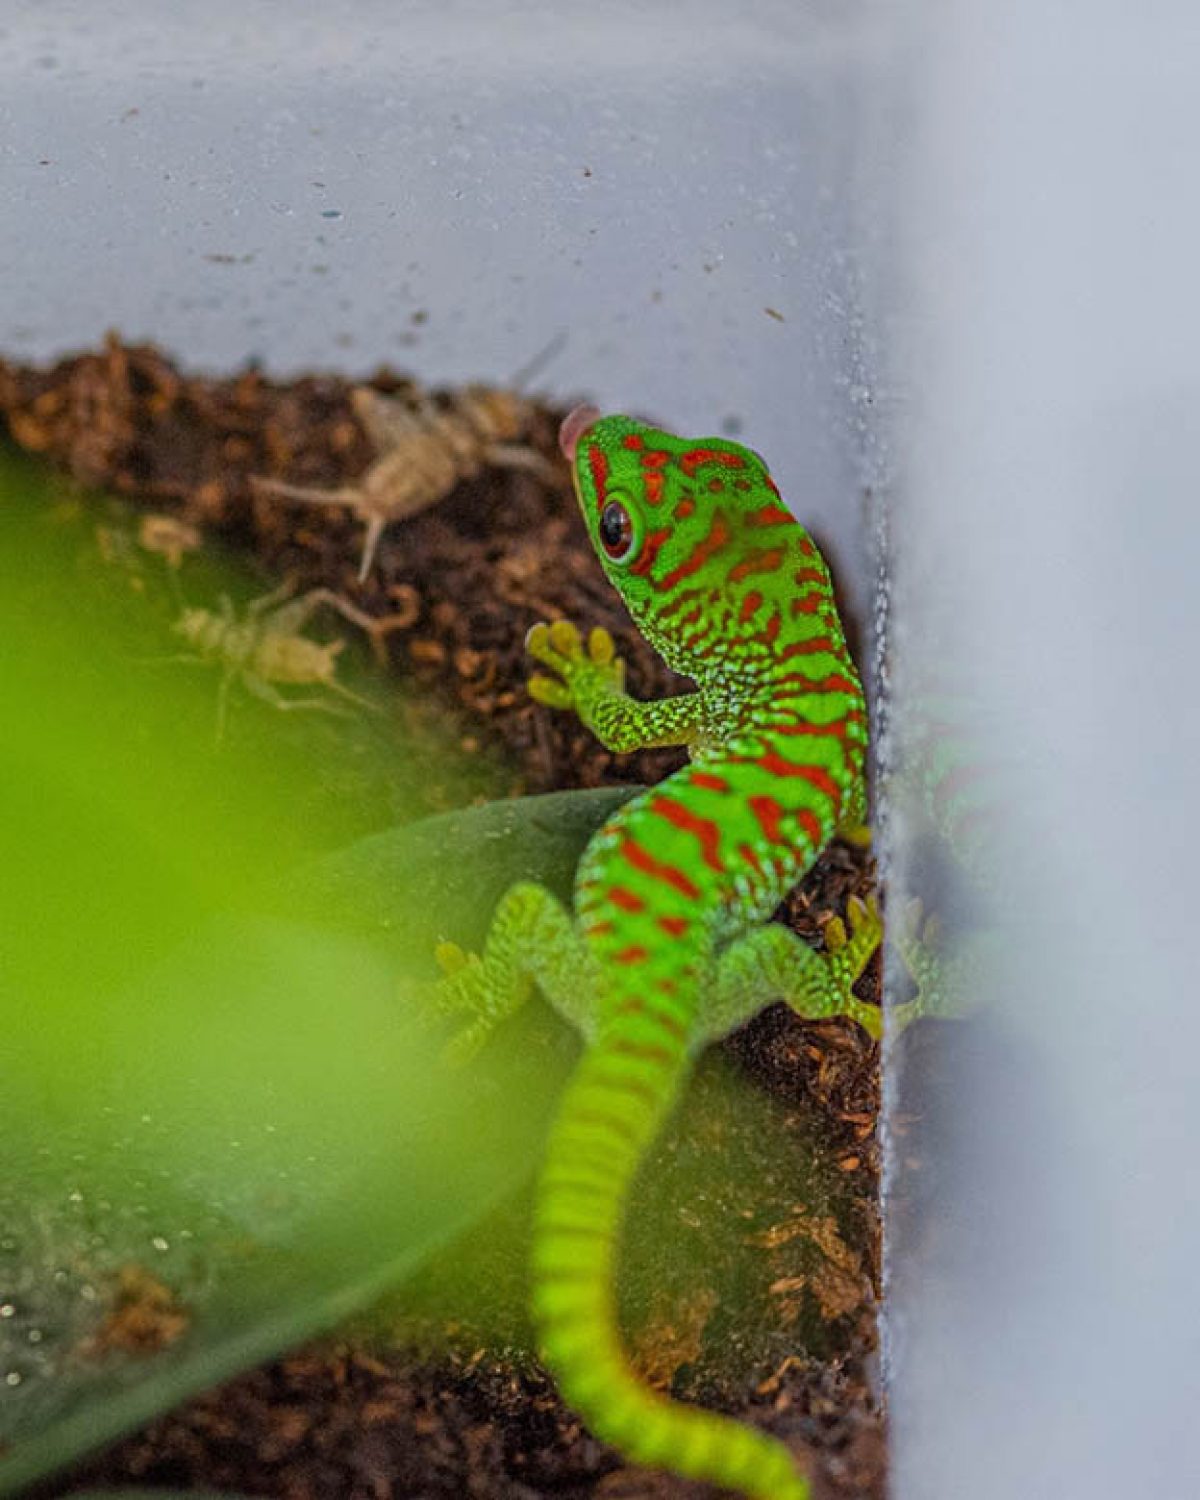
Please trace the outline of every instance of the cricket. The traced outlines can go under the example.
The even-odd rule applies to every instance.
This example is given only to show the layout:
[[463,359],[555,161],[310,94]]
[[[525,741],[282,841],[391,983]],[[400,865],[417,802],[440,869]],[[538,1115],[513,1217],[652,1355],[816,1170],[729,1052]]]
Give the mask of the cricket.
[[251,477],[254,492],[302,504],[346,507],[366,526],[358,578],[365,582],[373,565],[379,542],[387,526],[434,506],[459,483],[475,476],[486,466],[523,469],[553,482],[558,477],[554,466],[540,454],[518,444],[528,430],[534,410],[530,402],[513,391],[473,384],[449,397],[444,407],[425,393],[414,406],[365,386],[356,387],[350,396],[354,412],[378,456],[355,483],[327,489],[307,487],[261,476]]
[[306,710],[341,711],[326,697],[290,697],[279,691],[280,686],[316,686],[362,708],[377,712],[377,706],[345,686],[336,676],[337,658],[347,643],[341,638],[319,643],[302,633],[319,608],[328,606],[369,636],[374,646],[395,624],[391,617],[375,619],[329,588],[319,587],[293,598],[290,582],[248,604],[239,615],[226,595],[220,598],[217,611],[198,606],[186,607],[171,628],[187,642],[194,654],[176,660],[218,663],[223,668],[218,700],[217,739],[223,738],[230,686],[236,679],[253,695],[282,711]]

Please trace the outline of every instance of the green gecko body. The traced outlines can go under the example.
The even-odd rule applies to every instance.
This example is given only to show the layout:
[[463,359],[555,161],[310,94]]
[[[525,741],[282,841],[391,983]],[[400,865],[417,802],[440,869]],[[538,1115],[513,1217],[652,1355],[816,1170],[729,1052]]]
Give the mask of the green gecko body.
[[622,807],[592,838],[577,869],[573,913],[537,884],[513,886],[494,915],[481,959],[443,944],[440,1008],[470,1014],[461,1045],[472,1048],[537,985],[588,1043],[550,1134],[538,1198],[533,1246],[533,1309],[542,1349],[565,1397],[595,1432],[632,1458],[764,1500],[806,1500],[810,1490],[783,1443],[738,1422],[668,1400],[636,1379],[621,1348],[615,1309],[615,1261],[620,1228],[635,1172],[669,1113],[697,1052],[781,997],[806,1017],[848,1012],[878,1036],[880,1013],[850,992],[881,936],[875,908],[852,904],[850,937],[838,920],[826,931],[830,952],[822,956],[768,918],[836,833],[859,834],[865,814],[866,710],[860,681],[848,653],[825,564],[808,535],[787,510],[761,459],[744,447],[718,439],[687,440],[584,407],[567,417],[559,437],[597,555],[644,637],[672,667],[697,682],[698,691],[651,704],[629,698],[608,632],[593,630],[586,644],[566,621],[532,628],[528,650],[555,674],[534,676],[529,689],[540,702],[574,711],[611,750],[684,744],[691,764]]

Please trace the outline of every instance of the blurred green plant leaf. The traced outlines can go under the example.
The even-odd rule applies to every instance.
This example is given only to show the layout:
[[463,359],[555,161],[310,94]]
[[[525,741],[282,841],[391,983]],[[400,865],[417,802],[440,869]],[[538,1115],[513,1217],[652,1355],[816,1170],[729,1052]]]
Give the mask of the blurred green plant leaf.
[[0,1198],[0,1490],[8,1494],[203,1388],[361,1310],[527,1174],[574,1046],[564,1032],[531,1048],[526,1020],[507,1028],[479,1067],[449,1070],[414,1001],[439,936],[477,944],[498,893],[529,873],[566,887],[581,844],[629,790],[493,805],[392,830],[288,872],[338,839],[339,814],[311,797],[339,746],[337,722],[313,715],[312,738],[266,707],[250,755],[214,741],[215,684],[211,673],[154,664],[171,642],[140,591],[101,575],[86,516],[24,463],[0,471]]

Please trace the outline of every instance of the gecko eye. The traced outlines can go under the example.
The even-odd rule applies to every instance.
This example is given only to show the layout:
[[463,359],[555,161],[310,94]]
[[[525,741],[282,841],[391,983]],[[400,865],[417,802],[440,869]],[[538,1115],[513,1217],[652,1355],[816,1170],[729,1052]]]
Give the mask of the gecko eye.
[[618,563],[626,561],[633,552],[636,540],[636,532],[630,512],[622,501],[610,497],[605,505],[599,521],[599,536],[605,551],[611,560]]

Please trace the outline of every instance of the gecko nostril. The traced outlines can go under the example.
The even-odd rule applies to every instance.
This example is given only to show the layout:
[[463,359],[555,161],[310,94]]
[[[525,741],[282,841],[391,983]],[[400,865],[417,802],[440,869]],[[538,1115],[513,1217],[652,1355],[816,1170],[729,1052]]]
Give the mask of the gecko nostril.
[[574,408],[561,423],[558,438],[560,449],[569,462],[573,462],[579,439],[601,416],[599,409],[589,404],[584,404]]

